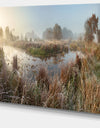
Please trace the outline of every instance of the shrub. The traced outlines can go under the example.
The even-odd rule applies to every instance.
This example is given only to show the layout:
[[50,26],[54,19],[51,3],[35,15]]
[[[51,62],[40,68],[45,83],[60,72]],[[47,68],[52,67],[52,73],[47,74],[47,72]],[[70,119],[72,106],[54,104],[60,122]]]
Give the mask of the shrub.
[[38,85],[39,87],[40,85],[41,89],[45,88],[49,89],[50,80],[48,74],[47,69],[43,67],[41,67],[38,74],[36,78]]

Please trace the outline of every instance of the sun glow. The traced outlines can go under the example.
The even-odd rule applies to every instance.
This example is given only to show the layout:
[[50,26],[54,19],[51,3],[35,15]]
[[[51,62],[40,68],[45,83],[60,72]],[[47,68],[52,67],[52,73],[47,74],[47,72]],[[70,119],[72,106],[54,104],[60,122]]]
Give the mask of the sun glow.
[[[0,26],[4,28],[8,23],[7,19],[9,18],[8,15],[7,15],[5,10],[1,8],[0,9]],[[6,14],[6,15],[5,16],[5,14]]]
[[[23,30],[24,26],[23,28],[24,23],[23,23],[21,15],[19,15],[17,11],[16,10],[16,9],[7,7],[3,8],[5,7],[2,8],[1,6],[0,11],[0,27],[4,28],[2,29],[5,30],[5,27],[8,26],[9,26],[10,30],[15,30],[14,33],[17,34],[21,34],[19,33],[23,32]],[[24,20],[24,17],[23,18]]]

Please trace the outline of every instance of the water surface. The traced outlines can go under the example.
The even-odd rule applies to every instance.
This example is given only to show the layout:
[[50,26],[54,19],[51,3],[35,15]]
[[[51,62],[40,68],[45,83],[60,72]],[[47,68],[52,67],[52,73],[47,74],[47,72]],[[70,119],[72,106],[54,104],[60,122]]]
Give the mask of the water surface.
[[49,75],[53,76],[53,75],[58,73],[59,74],[61,66],[64,64],[66,64],[70,62],[71,61],[75,61],[76,55],[76,53],[79,54],[78,52],[72,52],[70,51],[64,55],[63,56],[59,54],[58,55],[54,57],[50,57],[45,59],[41,59],[37,57],[34,57],[29,55],[24,51],[20,49],[12,47],[13,46],[3,46],[4,53],[5,57],[6,64],[9,70],[12,71],[12,67],[13,57],[17,55],[18,61],[19,70],[18,70],[21,75],[25,78],[29,80],[33,80],[31,79],[35,78],[36,74],[39,70],[41,66],[43,66],[47,68],[48,70]]

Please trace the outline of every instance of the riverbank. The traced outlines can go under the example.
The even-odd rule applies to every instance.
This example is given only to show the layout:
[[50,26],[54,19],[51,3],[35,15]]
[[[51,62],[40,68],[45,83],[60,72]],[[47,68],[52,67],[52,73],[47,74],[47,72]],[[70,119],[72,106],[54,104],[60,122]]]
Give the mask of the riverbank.
[[56,45],[52,46],[54,47],[50,46],[43,46],[40,48],[34,48],[30,47],[32,48],[27,48],[27,50],[26,50],[28,54],[30,54],[32,56],[41,57],[39,58],[44,58],[48,57],[57,56],[57,54],[63,54],[68,53],[68,47],[66,46],[63,50],[60,45],[59,47]]
[[14,42],[7,43],[6,41],[6,44],[8,44],[14,47],[16,47],[22,49],[27,53],[32,56],[38,57],[40,58],[44,58],[44,59],[48,57],[57,56],[57,54],[62,54],[63,56],[66,52],[67,54],[69,49],[68,42],[69,41],[58,41],[55,40],[51,41],[45,41],[31,42],[19,41],[12,43]]

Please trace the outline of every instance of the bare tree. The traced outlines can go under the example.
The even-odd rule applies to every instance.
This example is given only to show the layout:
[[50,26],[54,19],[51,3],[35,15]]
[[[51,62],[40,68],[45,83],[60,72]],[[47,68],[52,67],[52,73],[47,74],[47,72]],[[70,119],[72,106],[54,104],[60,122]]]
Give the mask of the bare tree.
[[93,41],[94,37],[94,34],[97,34],[98,30],[98,16],[97,19],[95,14],[93,14],[92,17],[89,18],[85,23],[85,41],[89,42]]
[[54,40],[55,39],[59,40],[62,39],[62,31],[61,27],[57,24],[56,23],[53,29],[54,36]]
[[72,39],[73,38],[73,34],[71,30],[68,30],[65,26],[62,30],[62,33],[63,39]]
[[97,35],[98,43],[100,43],[100,31],[99,29]]
[[53,29],[51,28],[47,28],[43,33],[43,39],[45,39],[49,40],[53,39]]
[[9,29],[8,25],[5,29],[5,33],[6,39],[9,39],[10,32]]
[[1,26],[0,28],[0,39],[4,38],[3,37],[3,30]]

